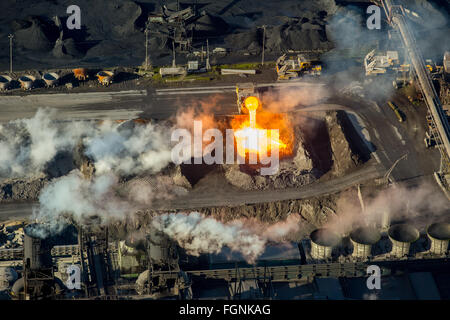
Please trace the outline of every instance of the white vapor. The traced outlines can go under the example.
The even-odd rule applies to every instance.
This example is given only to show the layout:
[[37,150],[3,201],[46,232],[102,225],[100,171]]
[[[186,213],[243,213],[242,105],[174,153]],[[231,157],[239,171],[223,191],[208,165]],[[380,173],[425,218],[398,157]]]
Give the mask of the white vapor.
[[103,221],[113,218],[121,218],[134,211],[132,205],[128,202],[118,197],[114,191],[118,184],[118,180],[116,176],[109,174],[98,176],[91,180],[86,180],[78,170],[74,170],[70,174],[54,180],[42,190],[39,199],[40,207],[33,212],[34,217],[41,221],[50,221],[59,217],[65,214],[70,214],[75,221],[82,221],[85,217],[94,216],[101,217]]
[[171,157],[170,130],[165,126],[149,124],[143,125],[135,125],[131,127],[123,127],[119,126],[115,123],[107,121],[102,124],[93,136],[85,137],[84,142],[86,149],[86,154],[94,160],[96,171],[100,174],[111,172],[116,172],[120,174],[137,174],[147,170],[153,173],[159,171],[169,164]]
[[56,110],[43,109],[39,109],[34,117],[30,119],[22,119],[9,122],[10,123],[0,125],[0,177],[23,177],[32,176],[41,173],[45,167],[55,156],[60,151],[71,150],[83,134],[89,134],[90,125],[88,123],[72,122],[70,124],[58,125],[51,120]]
[[16,120],[0,126],[0,178],[26,178],[35,176],[42,173],[59,152],[64,151],[72,152],[77,144],[82,140],[86,155],[93,159],[96,171],[100,174],[112,172],[118,174],[138,174],[144,172],[156,173],[167,166],[171,160],[170,126],[163,124],[136,124],[130,121],[120,124],[112,121],[94,122],[73,121],[65,123],[53,121],[56,110],[46,109],[39,109],[33,118]]
[[249,262],[254,262],[264,251],[266,244],[270,241],[281,241],[288,233],[298,229],[298,218],[288,219],[289,221],[274,224],[269,227],[257,223],[252,221],[251,226],[244,220],[237,220],[230,222],[224,223],[213,218],[204,216],[198,212],[193,212],[188,214],[180,213],[165,214],[155,217],[152,222],[154,227],[163,232],[178,243],[189,254],[197,256],[203,253],[219,253],[225,246],[236,252],[240,252],[245,259]]

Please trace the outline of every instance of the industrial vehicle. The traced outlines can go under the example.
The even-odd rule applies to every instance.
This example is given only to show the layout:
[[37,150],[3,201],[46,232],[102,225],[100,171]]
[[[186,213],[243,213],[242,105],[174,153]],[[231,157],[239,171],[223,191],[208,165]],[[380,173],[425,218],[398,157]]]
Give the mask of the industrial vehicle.
[[88,75],[87,69],[83,68],[77,68],[72,70],[74,74],[74,76],[77,80],[82,81],[86,80],[89,76]]
[[387,102],[389,106],[394,112],[399,122],[403,122],[405,119],[403,114],[399,109],[393,102],[389,101]]
[[54,87],[58,84],[59,78],[60,78],[58,74],[54,72],[50,72],[52,73],[45,73],[42,78],[46,84],[47,87]]
[[22,88],[25,90],[30,90],[33,88],[36,77],[35,77],[31,75],[25,75],[21,77],[20,76],[19,81],[20,83]]
[[318,61],[313,59],[308,59],[305,55],[299,54],[295,57],[290,57],[287,60],[287,56],[288,55],[284,54],[276,60],[276,68],[279,82],[281,80],[290,80],[305,75],[310,75],[317,76],[321,74],[322,67]]
[[96,74],[96,75],[100,84],[107,86],[111,84],[114,76],[114,73],[110,71],[101,71]]
[[0,90],[3,91],[8,90],[10,87],[12,79],[10,76],[4,75],[0,75]]

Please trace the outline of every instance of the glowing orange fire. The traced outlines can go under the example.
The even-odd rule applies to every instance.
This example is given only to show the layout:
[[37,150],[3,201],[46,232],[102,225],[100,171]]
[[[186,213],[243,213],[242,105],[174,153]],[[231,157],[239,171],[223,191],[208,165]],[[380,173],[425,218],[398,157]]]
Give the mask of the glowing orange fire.
[[[245,158],[253,154],[257,156],[265,155],[269,156],[271,151],[271,146],[278,146],[280,157],[292,154],[293,144],[293,132],[292,127],[285,115],[279,114],[275,114],[262,111],[256,112],[260,104],[258,98],[251,96],[245,99],[244,104],[248,111],[249,115],[242,115],[236,116],[231,120],[231,125],[234,130],[236,141],[237,152],[241,157]],[[279,129],[277,132],[272,129]]]

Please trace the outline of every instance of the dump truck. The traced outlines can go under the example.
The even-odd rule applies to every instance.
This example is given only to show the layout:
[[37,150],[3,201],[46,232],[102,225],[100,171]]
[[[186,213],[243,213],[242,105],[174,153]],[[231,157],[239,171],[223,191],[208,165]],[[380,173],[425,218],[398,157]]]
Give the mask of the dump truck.
[[387,102],[389,106],[394,112],[399,122],[403,122],[405,119],[403,114],[399,109],[393,102],[389,101]]
[[25,90],[30,90],[33,88],[34,84],[34,82],[36,79],[34,76],[30,75],[25,75],[21,77],[20,76],[19,81],[20,83],[22,88]]
[[110,71],[101,71],[96,74],[96,75],[100,84],[106,86],[110,85],[113,81],[114,73]]
[[245,108],[244,103],[245,99],[250,96],[254,96],[258,98],[259,100],[260,96],[255,87],[254,83],[249,82],[247,83],[240,83],[236,84],[237,103],[238,109],[238,113],[241,114],[245,114],[249,111]]
[[59,76],[57,73],[51,72],[52,73],[48,73],[44,74],[42,78],[46,84],[47,87],[55,87],[58,83],[60,77]]
[[278,80],[289,80],[300,77],[304,75],[308,75],[319,76],[321,73],[322,67],[318,61],[313,59],[308,58],[300,53],[295,57],[289,57],[287,60],[287,56],[288,55],[284,54],[276,60],[276,69],[278,77]]
[[7,90],[9,89],[11,84],[12,78],[6,75],[0,75],[0,90],[3,91]]
[[83,81],[87,79],[88,77],[88,73],[87,69],[83,68],[72,69],[75,78],[80,81]]

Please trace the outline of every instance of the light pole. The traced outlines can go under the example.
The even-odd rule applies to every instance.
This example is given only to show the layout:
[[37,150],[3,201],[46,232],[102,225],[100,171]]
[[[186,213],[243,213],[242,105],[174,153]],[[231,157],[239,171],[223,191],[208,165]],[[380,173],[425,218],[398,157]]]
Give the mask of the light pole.
[[145,47],[146,51],[145,56],[146,54],[145,63],[145,70],[148,70],[149,59],[148,58],[148,29],[146,25],[145,34],[146,38]]
[[13,66],[13,50],[12,48],[13,44],[13,40],[14,36],[13,34],[9,34],[8,37],[10,41],[9,40],[10,44],[10,74],[12,74]]
[[265,45],[265,33],[266,27],[267,26],[263,25],[263,37],[262,52],[262,63],[260,64],[264,65],[264,61]]
[[176,66],[176,58],[175,53],[176,55],[175,51],[175,47],[174,40],[172,42],[173,50],[173,54],[172,67],[175,68]]
[[207,39],[207,49],[206,64],[206,70],[210,71],[209,70],[211,69],[209,57],[209,39]]

